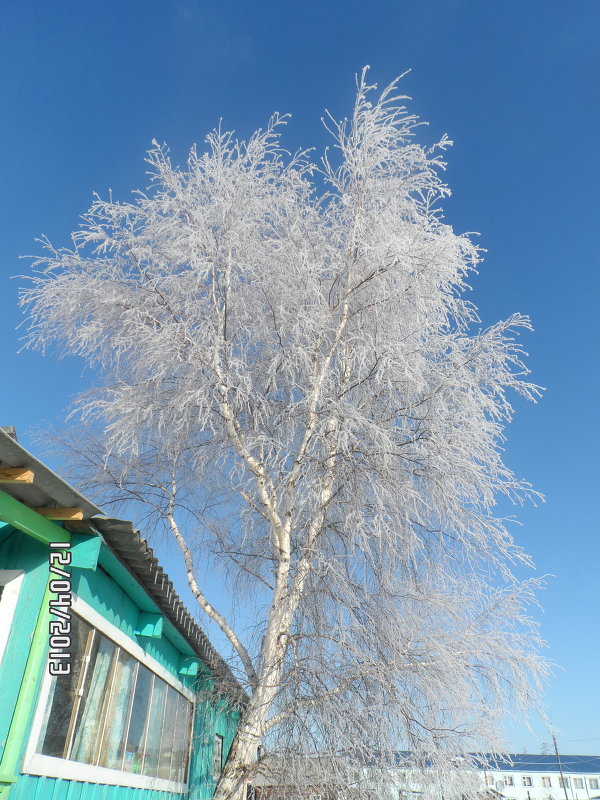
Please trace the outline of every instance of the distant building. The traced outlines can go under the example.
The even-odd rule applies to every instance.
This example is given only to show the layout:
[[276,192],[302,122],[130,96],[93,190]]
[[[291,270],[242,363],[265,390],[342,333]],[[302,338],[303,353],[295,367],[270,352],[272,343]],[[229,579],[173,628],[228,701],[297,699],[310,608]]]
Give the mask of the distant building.
[[593,800],[600,797],[600,756],[576,755],[560,755],[559,760],[553,755],[531,754],[512,754],[506,759],[495,763],[492,769],[482,770],[482,785],[497,792],[507,800]]
[[449,795],[480,800],[591,800],[600,799],[600,756],[570,755],[560,756],[560,764],[554,755],[513,754],[499,760],[472,754],[473,763],[482,765],[478,771],[468,767],[464,759],[457,761],[457,772],[451,777],[452,786],[425,767],[423,772],[414,768],[411,753],[400,752],[396,754],[397,766],[382,774],[349,758],[297,757],[269,755],[262,761],[256,777],[253,781],[252,794],[255,800],[346,800],[372,798],[388,800],[419,800],[424,796],[423,787],[427,784],[426,797],[441,798]]
[[77,492],[17,443],[13,432],[0,428],[0,800],[33,800],[209,800],[233,739],[245,696],[228,669],[182,603],[152,551],[129,522],[105,518],[98,507]]

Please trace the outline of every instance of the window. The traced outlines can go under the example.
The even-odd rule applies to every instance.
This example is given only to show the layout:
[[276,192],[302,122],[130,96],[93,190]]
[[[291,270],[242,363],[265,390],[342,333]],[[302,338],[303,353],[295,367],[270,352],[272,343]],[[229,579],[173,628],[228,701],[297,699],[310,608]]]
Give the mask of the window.
[[543,776],[542,779],[542,786],[545,788],[551,788],[552,786],[551,777],[549,776]]
[[223,737],[215,733],[213,748],[213,765],[212,774],[214,781],[218,780],[222,770],[223,748]]
[[599,786],[599,782],[597,778],[590,778],[589,781],[589,785],[590,789],[597,790],[598,790]]
[[[111,639],[73,613],[71,619],[71,674],[52,677],[50,684],[43,718],[35,750],[41,756],[116,770],[123,773],[182,784],[186,779],[193,706],[190,700]],[[124,781],[128,785],[149,785],[145,783]]]
[[529,776],[522,776],[522,783],[523,787],[532,787],[532,778]]
[[0,570],[0,662],[1,662],[8,640],[18,596],[23,578],[23,573],[19,570]]
[[505,786],[514,786],[514,777],[510,775],[505,775],[504,774],[503,779]]
[[494,779],[492,774],[488,773],[486,773],[486,785],[489,787],[494,787]]
[[575,789],[583,789],[583,779],[579,778],[574,778],[573,780]]
[[569,778],[565,778],[559,777],[559,787],[562,788],[569,788],[570,786]]

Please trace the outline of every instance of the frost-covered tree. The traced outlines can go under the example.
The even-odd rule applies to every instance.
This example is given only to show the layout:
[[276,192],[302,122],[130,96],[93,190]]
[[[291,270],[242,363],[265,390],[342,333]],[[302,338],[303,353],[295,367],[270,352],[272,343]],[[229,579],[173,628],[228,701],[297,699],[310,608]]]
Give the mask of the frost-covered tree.
[[[439,177],[447,137],[428,150],[415,140],[416,118],[408,114],[393,82],[379,97],[362,74],[352,119],[327,123],[336,148],[315,165],[307,151],[291,156],[278,144],[284,118],[276,116],[245,143],[219,129],[208,135],[206,153],[192,149],[185,169],[172,166],[166,148],[156,145],[149,152],[152,186],[128,203],[96,199],[67,250],[49,244],[23,297],[31,319],[29,345],[43,350],[56,342],[97,369],[103,383],[79,399],[79,412],[104,430],[101,479],[121,496],[149,503],[181,546],[190,586],[202,610],[223,631],[249,698],[215,797],[236,798],[255,769],[257,745],[266,741],[273,752],[325,753],[332,763],[384,763],[401,749],[442,777],[474,749],[501,749],[500,722],[508,707],[524,710],[535,703],[545,666],[538,654],[539,634],[525,612],[536,584],[514,577],[514,566],[530,563],[493,509],[499,495],[520,500],[531,492],[501,461],[503,431],[512,414],[510,392],[534,398],[512,331],[530,323],[520,314],[482,330],[474,306],[465,299],[466,279],[480,261],[478,247],[443,221],[438,202],[450,192]],[[206,593],[202,576],[207,554],[211,552],[247,603],[241,626]]]

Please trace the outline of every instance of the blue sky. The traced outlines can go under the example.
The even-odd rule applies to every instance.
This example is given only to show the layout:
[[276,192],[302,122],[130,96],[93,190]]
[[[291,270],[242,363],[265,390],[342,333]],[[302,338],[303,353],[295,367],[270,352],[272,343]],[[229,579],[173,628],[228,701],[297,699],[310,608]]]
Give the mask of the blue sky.
[[[146,185],[144,155],[153,138],[168,142],[176,162],[222,118],[225,126],[247,136],[276,110],[293,114],[286,133],[287,147],[322,146],[327,140],[319,119],[326,107],[338,118],[351,111],[355,73],[369,63],[373,80],[383,84],[410,68],[401,89],[414,98],[410,107],[430,124],[420,135],[430,143],[446,131],[454,141],[446,174],[454,195],[446,204],[446,218],[458,231],[477,231],[488,253],[472,295],[486,324],[517,311],[531,315],[536,331],[524,337],[534,381],[548,389],[538,406],[517,403],[517,417],[508,432],[506,462],[548,497],[544,505],[517,511],[523,526],[515,534],[537,562],[539,574],[554,574],[541,599],[545,611],[540,616],[551,659],[562,665],[548,691],[547,701],[563,752],[600,753],[599,606],[600,541],[597,516],[600,382],[598,375],[600,227],[597,222],[598,132],[600,125],[600,1],[560,1],[406,0],[249,2],[225,0],[105,0],[101,5],[69,0],[4,0],[0,25],[1,180],[0,205],[0,345],[4,376],[0,424],[16,424],[22,444],[35,448],[27,431],[48,421],[60,422],[71,397],[95,378],[79,361],[18,352],[17,281],[10,278],[28,269],[18,256],[40,252],[33,239],[41,234],[64,246],[95,191],[128,200],[130,190]],[[535,722],[533,735],[519,728],[512,733],[512,749],[536,751],[549,734]]]

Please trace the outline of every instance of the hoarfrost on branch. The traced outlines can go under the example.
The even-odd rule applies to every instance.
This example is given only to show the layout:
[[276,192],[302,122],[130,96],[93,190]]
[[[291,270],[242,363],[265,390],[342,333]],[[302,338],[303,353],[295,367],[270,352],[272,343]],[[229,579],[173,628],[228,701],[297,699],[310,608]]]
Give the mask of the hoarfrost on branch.
[[[442,777],[456,769],[456,756],[501,749],[500,724],[507,707],[523,711],[535,704],[545,670],[538,631],[526,614],[536,584],[513,576],[514,565],[530,563],[493,509],[500,494],[519,501],[531,492],[501,461],[503,431],[512,414],[510,393],[535,398],[514,332],[530,325],[519,313],[482,331],[474,306],[465,299],[466,282],[481,258],[477,246],[444,222],[437,203],[450,192],[440,178],[447,137],[428,150],[415,140],[416,118],[406,111],[394,81],[379,97],[362,72],[352,119],[327,123],[335,148],[317,163],[308,151],[289,155],[278,139],[286,118],[276,115],[245,143],[219,128],[207,137],[207,151],[191,150],[186,167],[173,167],[166,148],[155,144],[148,154],[152,186],[128,203],[96,198],[67,251],[49,244],[23,297],[31,319],[29,344],[42,350],[55,342],[95,367],[104,383],[78,399],[81,418],[104,431],[102,456],[81,455],[100,468],[93,476],[117,497],[143,500],[166,524],[184,553],[190,586],[201,608],[224,632],[249,700],[216,793],[217,800],[236,797],[256,769],[255,749],[264,740],[272,751],[331,757],[328,780],[351,786],[342,764],[388,764],[401,749]],[[209,551],[253,607],[254,627],[236,629],[235,620],[213,606],[203,590],[203,564]]]

